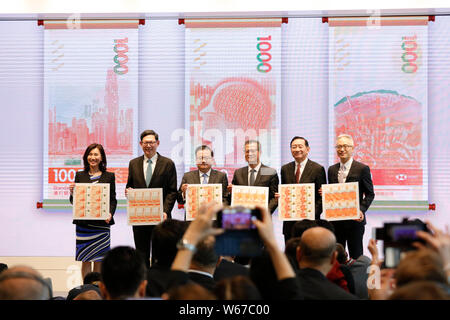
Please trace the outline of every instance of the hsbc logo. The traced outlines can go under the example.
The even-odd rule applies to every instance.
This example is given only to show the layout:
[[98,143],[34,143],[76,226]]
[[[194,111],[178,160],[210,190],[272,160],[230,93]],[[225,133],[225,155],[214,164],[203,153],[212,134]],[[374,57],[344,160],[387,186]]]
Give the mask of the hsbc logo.
[[407,180],[407,175],[405,174],[398,174],[397,176],[396,174],[396,179],[399,181],[403,181]]

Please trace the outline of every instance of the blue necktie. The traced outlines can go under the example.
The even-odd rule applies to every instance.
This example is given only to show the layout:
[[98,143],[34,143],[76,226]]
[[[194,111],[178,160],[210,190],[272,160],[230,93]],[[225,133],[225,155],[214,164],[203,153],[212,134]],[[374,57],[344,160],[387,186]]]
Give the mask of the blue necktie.
[[146,184],[148,188],[149,185],[151,180],[152,174],[152,162],[150,158],[147,162],[148,162],[148,164],[146,174]]
[[203,173],[202,175],[203,179],[202,184],[207,184],[208,182],[207,181],[207,177],[208,177],[206,173]]

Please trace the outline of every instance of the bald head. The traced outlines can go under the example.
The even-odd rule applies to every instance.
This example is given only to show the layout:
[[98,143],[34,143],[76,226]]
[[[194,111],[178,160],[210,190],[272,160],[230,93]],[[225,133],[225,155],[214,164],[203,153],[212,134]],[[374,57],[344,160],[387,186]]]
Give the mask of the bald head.
[[34,269],[26,266],[15,266],[3,272],[0,276],[0,300],[47,300],[51,298],[51,294],[49,286],[42,277],[41,274]]
[[297,259],[300,264],[306,264],[310,267],[315,266],[320,267],[332,265],[333,254],[335,256],[336,239],[333,233],[327,229],[320,227],[314,227],[305,231],[302,236],[298,250]]

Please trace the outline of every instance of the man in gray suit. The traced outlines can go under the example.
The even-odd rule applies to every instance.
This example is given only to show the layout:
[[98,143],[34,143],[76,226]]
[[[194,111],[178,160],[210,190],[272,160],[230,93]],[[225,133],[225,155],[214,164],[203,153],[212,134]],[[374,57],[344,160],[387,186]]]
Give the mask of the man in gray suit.
[[[320,215],[322,211],[322,198],[318,191],[321,188],[322,184],[326,184],[326,175],[324,167],[317,163],[308,159],[308,156],[310,149],[308,141],[304,137],[295,136],[291,141],[290,145],[291,153],[295,161],[293,161],[282,166],[281,171],[281,183],[284,184],[311,183],[315,183],[315,219],[320,219]],[[283,221],[283,233],[285,238],[285,242],[287,242],[291,236],[291,230],[296,221]]]
[[198,170],[191,171],[184,174],[181,183],[177,196],[177,200],[179,204],[185,204],[185,194],[189,184],[222,184],[222,199],[224,205],[228,205],[228,190],[227,192],[228,179],[226,173],[216,170],[211,168],[214,161],[214,153],[212,149],[205,145],[197,147],[195,154],[196,154],[196,162]]
[[247,140],[245,143],[245,159],[248,164],[248,166],[238,169],[234,172],[232,184],[228,186],[230,194],[232,189],[232,185],[239,185],[252,186],[269,187],[269,197],[268,208],[272,214],[276,209],[278,205],[278,200],[274,197],[278,190],[279,179],[276,170],[265,165],[260,162],[261,148],[259,141],[253,140]]

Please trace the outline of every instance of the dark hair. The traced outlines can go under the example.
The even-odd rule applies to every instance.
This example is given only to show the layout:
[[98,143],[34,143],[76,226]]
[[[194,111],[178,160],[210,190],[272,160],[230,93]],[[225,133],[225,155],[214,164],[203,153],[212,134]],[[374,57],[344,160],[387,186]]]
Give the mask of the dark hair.
[[338,252],[337,257],[337,261],[341,264],[345,264],[347,261],[347,257],[345,249],[343,245],[339,243],[336,243],[336,251]]
[[152,261],[158,265],[165,267],[170,268],[175,257],[178,251],[177,246],[177,242],[182,238],[187,226],[187,222],[174,219],[168,219],[154,227],[152,235],[152,240],[151,244],[152,248]]
[[156,141],[160,140],[159,139],[159,135],[153,130],[146,130],[142,132],[140,136],[140,141],[142,141],[144,137],[148,135],[152,135],[154,136]]
[[244,147],[248,145],[249,144],[253,143],[257,144],[257,148],[259,152],[261,149],[261,145],[259,141],[257,140],[246,140],[244,146]]
[[309,147],[309,143],[308,140],[303,137],[298,136],[294,136],[296,137],[293,137],[290,143],[290,147],[292,147],[292,145],[293,141],[297,139],[301,139],[304,140],[306,148],[307,147]]
[[98,149],[101,155],[102,159],[100,163],[99,164],[99,169],[101,172],[105,172],[107,167],[107,161],[105,152],[103,147],[101,144],[93,143],[92,142],[87,148],[84,153],[83,158],[84,170],[85,172],[89,172],[90,167],[88,161],[88,156],[91,151],[96,148]]
[[83,280],[83,284],[92,284],[97,285],[95,284],[99,281],[101,281],[101,274],[98,272],[90,272],[86,274]]
[[219,300],[258,300],[262,299],[261,295],[258,290],[254,283],[246,276],[239,275],[232,277],[223,279],[217,283],[214,292]]
[[198,243],[197,250],[193,256],[192,261],[200,266],[205,267],[209,267],[214,266],[217,264],[219,257],[216,252],[214,247],[215,243],[215,238],[212,236],[207,237]]
[[118,299],[134,296],[140,285],[146,278],[146,266],[143,257],[133,248],[126,246],[119,246],[109,251],[102,262],[101,269],[102,281],[112,299]]
[[296,258],[296,254],[297,248],[300,245],[301,237],[293,237],[295,238],[291,238],[286,242],[285,247],[285,255],[286,255],[294,270],[294,271],[299,269],[298,263]]
[[269,254],[265,249],[260,256],[253,257],[251,260],[249,272],[249,276],[258,289],[261,295],[264,300],[273,300],[279,298],[277,295],[276,290],[273,289],[277,287],[278,280],[275,269]]
[[301,237],[304,231],[311,228],[316,227],[318,226],[315,220],[303,219],[305,220],[296,221],[292,227],[291,232],[291,237],[293,238],[297,237]]
[[0,274],[3,270],[4,271],[8,269],[8,265],[3,263],[0,263]]
[[198,151],[203,150],[209,150],[211,153],[211,157],[214,157],[214,153],[213,151],[209,146],[205,145],[200,145],[202,146],[197,147],[195,151],[195,156],[197,156]]

